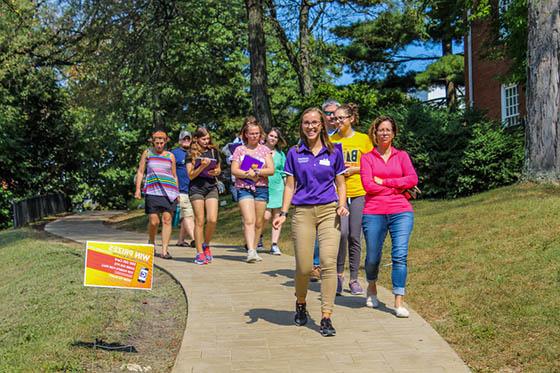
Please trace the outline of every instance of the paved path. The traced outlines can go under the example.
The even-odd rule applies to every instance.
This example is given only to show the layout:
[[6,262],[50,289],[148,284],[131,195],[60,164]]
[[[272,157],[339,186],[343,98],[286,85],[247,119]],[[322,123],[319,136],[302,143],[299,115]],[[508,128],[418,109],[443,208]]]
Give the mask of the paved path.
[[[274,257],[263,253],[264,262],[249,265],[244,262],[245,252],[236,247],[215,245],[213,249],[216,260],[209,266],[197,266],[192,261],[194,249],[173,247],[169,249],[175,260],[156,259],[156,264],[170,272],[182,285],[187,293],[189,308],[187,327],[175,365],[174,372],[423,372],[468,372],[468,368],[446,342],[413,310],[409,319],[397,319],[390,308],[392,296],[385,288],[380,290],[381,308],[376,310],[364,308],[364,296],[353,296],[348,293],[337,298],[332,321],[337,330],[337,337],[324,338],[317,332],[320,319],[319,285],[311,283],[308,303],[311,319],[307,326],[299,327],[293,326],[294,292],[294,258],[289,256]],[[46,225],[46,231],[77,241],[98,240],[125,242],[146,242],[146,236],[138,233],[115,230],[101,222],[115,212],[99,212],[70,216]]]

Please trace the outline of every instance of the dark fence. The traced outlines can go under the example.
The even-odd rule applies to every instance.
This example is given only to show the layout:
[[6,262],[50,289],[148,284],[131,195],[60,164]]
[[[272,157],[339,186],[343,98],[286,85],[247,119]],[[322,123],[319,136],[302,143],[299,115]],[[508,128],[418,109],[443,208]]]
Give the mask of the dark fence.
[[12,202],[14,228],[17,228],[29,223],[40,219],[47,216],[69,211],[71,207],[71,203],[65,194],[61,193],[54,193],[46,195],[34,197],[15,202]]

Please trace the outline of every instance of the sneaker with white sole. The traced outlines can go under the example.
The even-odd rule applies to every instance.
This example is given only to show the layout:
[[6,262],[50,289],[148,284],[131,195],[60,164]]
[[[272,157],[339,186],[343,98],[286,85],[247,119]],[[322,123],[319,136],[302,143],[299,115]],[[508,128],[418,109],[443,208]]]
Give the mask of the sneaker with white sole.
[[402,307],[398,307],[395,309],[395,313],[398,318],[408,318],[409,316],[409,312],[406,308],[401,306]]
[[262,257],[259,256],[257,251],[256,256],[256,260],[259,262],[263,260]]
[[259,258],[255,249],[249,249],[248,252],[246,261],[248,262],[246,263],[253,263],[257,261],[258,259]]
[[349,284],[349,288],[352,295],[360,295],[364,293],[363,289],[358,281],[359,280],[351,280]]
[[279,249],[278,245],[275,244],[271,246],[270,254],[273,255],[280,255],[282,254],[280,248]]
[[378,308],[380,304],[379,305],[379,301],[376,295],[372,294],[368,294],[366,298],[366,306],[370,308]]

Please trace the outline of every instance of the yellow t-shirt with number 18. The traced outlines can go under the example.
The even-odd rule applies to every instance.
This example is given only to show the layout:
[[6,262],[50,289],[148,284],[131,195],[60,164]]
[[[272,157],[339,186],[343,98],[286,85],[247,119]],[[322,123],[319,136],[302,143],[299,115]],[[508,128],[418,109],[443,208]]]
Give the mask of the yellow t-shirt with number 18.
[[[360,167],[360,161],[362,155],[369,152],[373,149],[373,145],[369,137],[365,134],[354,131],[353,134],[348,137],[342,137],[337,133],[333,134],[329,139],[334,143],[339,143],[342,145],[345,163],[346,167]],[[347,197],[355,197],[362,196],[366,194],[361,182],[360,174],[356,173],[346,178]]]

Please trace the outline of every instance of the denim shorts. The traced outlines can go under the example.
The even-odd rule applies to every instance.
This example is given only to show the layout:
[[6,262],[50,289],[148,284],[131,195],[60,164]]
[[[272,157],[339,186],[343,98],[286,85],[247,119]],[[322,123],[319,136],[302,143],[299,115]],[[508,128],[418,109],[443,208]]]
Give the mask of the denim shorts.
[[268,202],[269,195],[269,191],[268,187],[264,187],[260,186],[262,187],[256,187],[254,191],[250,189],[243,188],[239,188],[238,191],[238,201],[240,201],[244,199],[254,199],[255,201],[259,201]]

